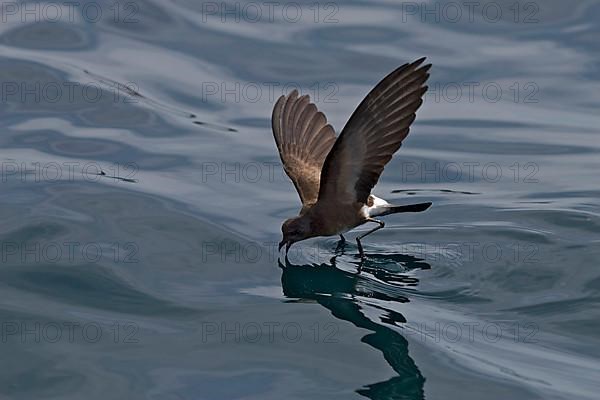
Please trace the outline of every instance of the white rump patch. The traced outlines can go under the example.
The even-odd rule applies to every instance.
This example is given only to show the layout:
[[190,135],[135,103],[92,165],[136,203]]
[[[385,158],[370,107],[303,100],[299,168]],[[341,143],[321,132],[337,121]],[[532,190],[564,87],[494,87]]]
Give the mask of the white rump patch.
[[370,218],[375,217],[379,215],[388,208],[391,204],[384,200],[373,195],[369,195],[368,203],[373,204],[370,207],[366,205],[361,210],[366,218]]

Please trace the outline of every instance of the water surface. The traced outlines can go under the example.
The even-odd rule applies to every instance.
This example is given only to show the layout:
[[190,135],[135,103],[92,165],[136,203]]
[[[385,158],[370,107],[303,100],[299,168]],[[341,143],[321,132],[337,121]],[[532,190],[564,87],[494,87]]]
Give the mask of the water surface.
[[[50,3],[20,2],[3,9],[0,36],[2,183],[0,203],[2,357],[7,366],[0,375],[0,394],[7,398],[306,399],[385,399],[460,398],[594,399],[599,388],[600,238],[598,108],[598,5],[593,1],[483,2],[471,10],[457,2],[400,3],[387,1],[301,2],[269,9],[265,4],[138,1],[113,3],[83,1],[75,9]],[[270,130],[270,111],[276,98],[295,87],[312,96],[338,132],[369,89],[390,70],[425,55],[432,64],[429,93],[407,140],[385,171],[374,193],[398,204],[433,201],[427,213],[387,216],[386,228],[363,241],[368,257],[360,273],[353,239],[340,249],[335,237],[315,239],[294,247],[288,265],[276,256],[281,222],[299,210],[297,194],[281,170]]]

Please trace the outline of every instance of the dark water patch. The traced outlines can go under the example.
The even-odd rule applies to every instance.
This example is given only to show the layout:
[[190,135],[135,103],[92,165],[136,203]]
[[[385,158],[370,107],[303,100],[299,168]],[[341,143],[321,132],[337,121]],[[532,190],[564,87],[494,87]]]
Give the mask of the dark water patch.
[[532,292],[545,290],[551,287],[556,287],[559,283],[565,279],[566,272],[551,270],[535,264],[531,263],[523,266],[525,267],[509,271],[500,268],[494,273],[488,276],[488,278],[500,284],[507,292],[511,292],[517,294],[526,291]]
[[[598,340],[597,332],[600,330],[600,321],[593,319],[588,319],[578,318],[574,317],[563,321],[553,321],[549,323],[559,332],[568,332],[579,336],[579,339],[585,342]],[[593,347],[593,351],[598,355],[597,345]]]
[[234,128],[229,127],[225,127],[218,125],[197,120],[194,120],[193,123],[194,124],[207,127],[207,128],[214,129],[219,131],[232,132],[238,132],[238,130]]
[[86,374],[82,371],[70,370],[63,365],[64,358],[53,355],[41,356],[30,351],[26,358],[22,357],[17,357],[12,359],[10,368],[0,375],[0,393],[13,398],[20,398],[44,396],[53,396],[65,398],[78,390],[87,381]]
[[0,62],[0,78],[4,83],[4,98],[0,109],[11,114],[11,122],[14,123],[34,117],[60,117],[76,124],[93,127],[118,128],[127,129],[142,136],[171,136],[175,134],[184,134],[190,132],[168,124],[157,112],[141,107],[124,91],[116,87],[109,88],[92,79],[88,81],[73,81],[65,72],[41,63],[3,58]]
[[7,31],[0,36],[0,43],[10,46],[28,49],[43,50],[78,51],[91,49],[97,45],[93,30],[73,23],[49,22],[43,22],[28,23],[23,26]]
[[[454,133],[452,142],[447,140],[447,135],[441,135],[431,134],[423,137],[415,136],[414,143],[419,147],[425,147],[431,150],[437,150],[452,151],[461,153],[484,154],[490,154],[506,156],[515,155],[534,155],[538,156],[557,155],[587,154],[598,152],[592,148],[573,145],[566,146],[547,143],[542,143],[519,141],[499,141],[488,138],[484,140],[478,139],[471,136],[465,137],[458,139]],[[496,125],[493,129],[497,129]]]
[[550,316],[558,312],[565,314],[575,313],[584,311],[590,307],[598,306],[600,302],[600,297],[589,297],[559,300],[554,301],[549,300],[542,303],[523,306],[510,308],[502,311],[517,312],[521,314],[527,315]]
[[77,304],[81,306],[127,314],[148,315],[190,316],[196,311],[178,306],[139,290],[127,284],[106,270],[93,264],[83,265],[75,265],[69,268],[48,264],[35,267],[19,265],[15,266],[5,265],[0,269],[0,275],[4,284],[13,288],[44,296],[68,304]]
[[424,192],[427,193],[433,193],[437,192],[444,193],[461,194],[468,195],[477,195],[482,193],[464,191],[460,191],[448,189],[399,189],[395,190],[392,190],[391,193],[405,193],[408,195],[415,195],[418,193],[420,194]]
[[12,241],[13,242],[33,242],[37,240],[44,240],[49,241],[64,236],[69,230],[63,225],[57,223],[45,222],[40,221],[36,223],[30,223],[29,225],[9,231],[5,231],[2,235],[4,242]]
[[524,218],[543,221],[554,226],[569,229],[576,227],[578,230],[582,230],[596,234],[600,232],[600,217],[586,212],[581,212],[574,210],[561,209],[533,210],[514,210],[507,209],[503,210],[498,210],[503,214],[522,215]]
[[494,301],[484,293],[476,294],[466,289],[443,289],[435,291],[420,289],[413,295],[433,300],[453,303],[458,304],[489,304]]
[[[30,130],[26,133],[9,130],[5,136],[0,138],[0,142],[7,148],[14,148],[33,149],[48,154],[52,154],[62,157],[94,159],[106,163],[105,167],[113,170],[118,166],[122,174],[138,175],[139,169],[148,169],[152,170],[170,168],[185,165],[189,162],[188,158],[182,155],[169,155],[157,153],[150,153],[120,141],[96,138],[73,137],[54,130]],[[79,168],[89,166],[88,173],[100,173],[101,165],[92,165],[88,162],[80,162]],[[78,169],[75,173],[81,173]],[[22,163],[15,160],[18,164]]]
[[152,108],[158,110],[183,118],[192,119],[194,124],[205,126],[219,130],[223,130],[231,132],[238,132],[233,128],[229,128],[214,124],[199,121],[196,114],[170,106],[164,103],[147,97],[140,93],[134,85],[121,83],[87,70],[82,71],[92,77],[98,82],[112,90],[116,90],[120,93],[124,93],[132,98],[132,102],[136,103],[139,102]]
[[119,176],[109,175],[107,174],[103,171],[102,171],[96,175],[104,178],[111,179],[118,181],[130,183],[136,183],[139,181],[136,179],[128,178],[124,178]]
[[577,190],[573,191],[565,190],[560,190],[562,191],[552,192],[538,191],[530,193],[524,195],[525,198],[536,199],[554,199],[577,198],[585,198],[600,199],[600,190]]
[[600,277],[590,280],[584,284],[584,289],[591,292],[595,294],[600,294]]
[[490,129],[509,129],[540,128],[544,126],[542,125],[513,121],[501,120],[473,119],[456,119],[424,119],[415,121],[416,126],[417,125],[452,128],[467,128],[471,129],[475,128]]
[[[43,193],[40,193],[38,189],[33,187],[25,187],[22,185],[15,185],[15,187],[10,187],[10,191],[0,192],[0,203],[7,205],[25,205],[36,204],[46,197]],[[7,178],[4,184],[4,188],[9,188],[9,179]]]

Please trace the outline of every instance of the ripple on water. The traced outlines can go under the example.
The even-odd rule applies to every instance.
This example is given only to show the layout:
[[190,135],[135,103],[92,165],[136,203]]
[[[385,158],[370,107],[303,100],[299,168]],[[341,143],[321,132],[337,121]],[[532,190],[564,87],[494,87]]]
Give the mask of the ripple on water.
[[24,25],[8,31],[0,36],[0,43],[10,46],[29,49],[44,50],[77,51],[90,49],[96,45],[94,34],[92,30],[82,25],[70,24],[59,22],[36,22]]
[[193,310],[179,306],[140,290],[122,281],[107,270],[92,264],[76,264],[69,267],[58,266],[50,263],[33,267],[28,267],[20,265],[13,267],[5,265],[0,272],[4,284],[10,287],[69,305],[77,305],[90,308],[127,314],[146,315],[158,315],[181,316],[194,314]]

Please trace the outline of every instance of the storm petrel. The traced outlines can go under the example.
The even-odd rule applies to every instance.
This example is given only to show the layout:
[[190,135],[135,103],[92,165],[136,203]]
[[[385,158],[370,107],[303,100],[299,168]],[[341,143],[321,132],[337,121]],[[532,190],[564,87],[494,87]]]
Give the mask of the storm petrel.
[[345,240],[342,234],[367,222],[374,222],[377,226],[356,238],[360,257],[365,258],[360,239],[384,227],[384,222],[374,218],[395,213],[424,211],[431,206],[431,202],[401,206],[393,205],[371,193],[385,167],[409,133],[409,127],[415,119],[417,109],[422,105],[431,64],[420,66],[426,58],[422,58],[412,63],[403,65],[386,76],[365,98],[354,112],[337,139],[334,130],[325,117],[310,100],[308,95],[299,96],[296,90],[278,99],[274,107],[272,117],[272,127],[275,140],[285,171],[292,181],[301,199],[302,207],[298,216],[285,221],[282,226],[283,239],[279,244],[279,250],[286,244],[286,255],[292,244],[312,237],[338,235]]

